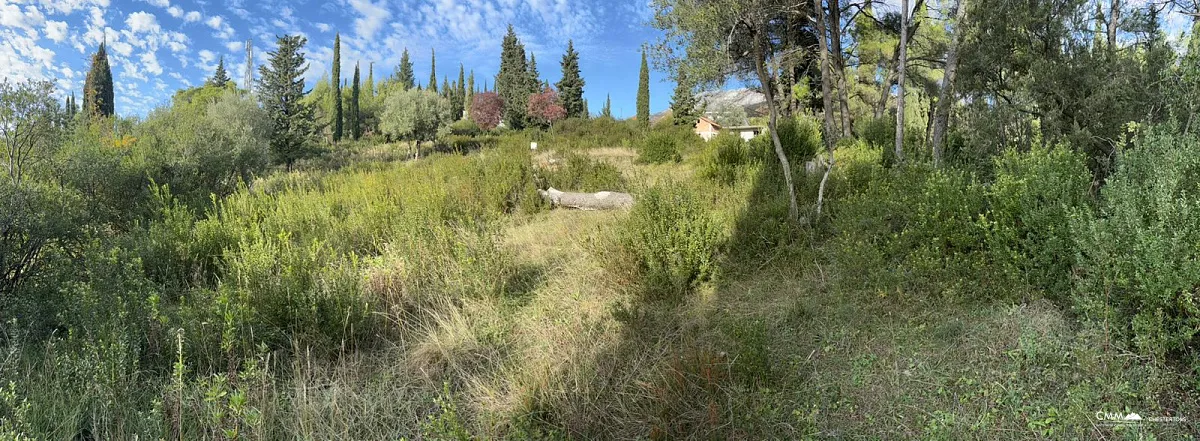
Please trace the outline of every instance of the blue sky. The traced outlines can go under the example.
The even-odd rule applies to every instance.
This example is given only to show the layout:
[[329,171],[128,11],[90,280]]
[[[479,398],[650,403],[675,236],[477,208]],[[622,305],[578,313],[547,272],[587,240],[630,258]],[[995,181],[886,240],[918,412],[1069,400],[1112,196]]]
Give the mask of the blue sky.
[[[553,83],[561,76],[559,62],[569,40],[574,40],[586,84],[585,96],[593,113],[598,113],[607,94],[612,93],[613,111],[620,118],[634,114],[640,47],[657,39],[660,33],[645,24],[652,16],[647,0],[335,0],[327,2],[315,0],[0,0],[0,76],[11,79],[42,78],[56,80],[61,92],[81,91],[91,52],[106,38],[117,90],[117,112],[123,115],[142,115],[157,106],[168,103],[175,90],[203,83],[223,55],[234,80],[241,84],[245,67],[244,41],[252,40],[258,66],[265,62],[278,34],[300,34],[308,37],[309,87],[331,68],[334,32],[342,32],[342,77],[351,77],[355,62],[361,62],[365,80],[368,63],[374,62],[377,80],[392,73],[404,47],[410,49],[418,81],[428,81],[430,49],[437,50],[438,76],[457,77],[459,63],[476,72],[477,86],[493,78],[498,67],[501,40],[509,23],[513,23],[527,50],[535,53],[542,78]],[[655,112],[668,108],[673,85],[662,72],[652,72],[651,109]]]

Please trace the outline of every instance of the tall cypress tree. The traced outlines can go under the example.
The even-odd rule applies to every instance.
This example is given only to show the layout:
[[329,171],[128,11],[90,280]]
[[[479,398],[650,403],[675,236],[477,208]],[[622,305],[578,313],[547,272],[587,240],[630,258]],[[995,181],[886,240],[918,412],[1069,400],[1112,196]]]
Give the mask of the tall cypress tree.
[[470,73],[464,95],[464,118],[470,118],[470,110],[475,92],[475,77],[473,69]]
[[208,84],[215,87],[222,88],[231,80],[224,66],[223,57],[221,55],[218,65],[215,70],[212,77],[208,80]]
[[641,65],[636,103],[636,118],[639,124],[648,127],[650,115],[649,75],[649,71],[645,49],[643,49],[641,61]]
[[417,86],[415,81],[415,77],[413,67],[407,48],[405,48],[396,72],[396,79],[403,91],[410,90]]
[[356,63],[352,81],[348,120],[350,124],[350,130],[352,139],[357,140],[361,137],[360,104],[361,93],[360,82],[360,72],[359,63]]
[[583,88],[585,83],[580,74],[578,54],[573,47],[573,41],[569,41],[567,50],[564,54],[561,62],[562,78],[556,85],[562,106],[566,111],[567,117],[587,118],[586,106],[583,101]]
[[677,84],[672,99],[671,106],[673,117],[673,124],[678,125],[693,125],[697,123],[696,101],[693,89],[692,84],[682,69],[680,69],[676,79]]
[[431,68],[429,86],[429,90],[434,92],[438,92],[438,89],[436,77],[436,55],[434,49],[431,49]]
[[[449,98],[452,89],[448,81],[448,78],[444,76],[441,88],[441,94],[443,98]],[[437,90],[435,87],[434,91],[436,92]],[[435,84],[436,87],[436,83]]]
[[372,100],[375,96],[375,92],[373,74],[373,61],[369,65],[369,71],[365,84],[366,96],[368,100]]
[[340,76],[340,32],[335,35],[335,41],[333,51],[332,82],[333,90],[332,98],[333,100],[332,129],[332,137],[334,142],[340,141],[343,134],[343,105],[341,92],[342,88]]
[[601,112],[601,116],[604,117],[612,118],[613,116],[611,112],[611,94],[606,96],[606,100]]
[[527,104],[531,88],[529,72],[527,67],[524,47],[516,35],[511,23],[503,40],[500,67],[493,87],[503,100],[505,104],[503,120],[508,127],[516,129],[524,128],[527,116]]
[[266,65],[260,66],[259,97],[272,121],[274,132],[271,142],[271,153],[275,162],[284,164],[290,169],[296,160],[303,157],[305,146],[312,134],[313,109],[302,101],[305,91],[304,75],[308,68],[302,50],[307,41],[305,37],[286,35],[278,38],[278,45],[275,51],[269,52],[270,60]]
[[84,88],[84,105],[83,109],[88,115],[111,116],[115,113],[113,80],[106,50],[106,44],[102,43],[97,51],[92,57],[90,69],[86,76]]

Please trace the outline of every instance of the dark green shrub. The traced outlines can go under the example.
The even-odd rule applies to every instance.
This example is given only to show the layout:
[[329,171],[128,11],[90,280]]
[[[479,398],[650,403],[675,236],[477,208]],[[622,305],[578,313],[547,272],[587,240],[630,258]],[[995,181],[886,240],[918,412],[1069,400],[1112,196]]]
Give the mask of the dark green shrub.
[[468,119],[464,119],[450,124],[447,129],[449,135],[473,137],[481,134],[482,130],[476,123]]
[[988,247],[993,260],[1005,272],[1024,283],[1045,290],[1054,300],[1064,300],[1071,287],[1070,278],[1074,260],[1074,242],[1070,225],[1072,215],[1088,205],[1088,195],[1091,179],[1084,157],[1065,148],[1052,149],[1036,148],[1026,154],[1010,150],[995,160],[995,178],[987,191],[990,208],[981,221],[988,232]]
[[624,225],[621,242],[650,299],[678,299],[692,290],[697,284],[712,277],[716,268],[716,257],[721,245],[721,233],[717,223],[692,192],[680,186],[670,184],[651,188],[639,197]]
[[718,136],[709,141],[702,158],[700,173],[701,176],[725,185],[730,185],[737,181],[742,167],[750,161],[749,151],[746,143],[743,139],[736,135],[726,133]]
[[[795,164],[800,164],[813,158],[823,145],[822,136],[818,123],[812,119],[803,117],[799,118],[779,118],[776,125],[781,145],[788,159]],[[768,134],[761,136],[770,140]]]
[[610,163],[595,160],[585,155],[572,153],[568,153],[557,167],[550,170],[541,171],[540,182],[542,188],[552,187],[566,191],[588,192],[607,191],[627,191],[627,183],[620,171]]
[[1133,149],[1119,151],[1115,171],[1102,191],[1098,218],[1079,213],[1074,228],[1079,257],[1074,303],[1084,319],[1109,330],[1115,342],[1132,344],[1138,353],[1159,359],[1170,357],[1191,362],[1193,368],[1200,368],[1196,361],[1200,344],[1200,306],[1194,299],[1200,289],[1200,195],[1200,158],[1195,148],[1200,142],[1196,137],[1151,133]]
[[682,158],[679,152],[680,143],[677,137],[668,133],[656,132],[649,135],[642,144],[639,154],[638,161],[642,163],[646,163],[657,164],[669,162],[679,162]]

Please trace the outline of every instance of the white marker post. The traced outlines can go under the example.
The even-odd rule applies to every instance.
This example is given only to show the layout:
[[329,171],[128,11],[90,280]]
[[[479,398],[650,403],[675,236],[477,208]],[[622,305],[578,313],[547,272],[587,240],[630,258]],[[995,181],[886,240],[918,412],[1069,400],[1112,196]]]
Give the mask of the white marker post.
[[532,151],[536,151],[538,148],[538,146],[536,142],[531,142],[530,146],[531,150]]

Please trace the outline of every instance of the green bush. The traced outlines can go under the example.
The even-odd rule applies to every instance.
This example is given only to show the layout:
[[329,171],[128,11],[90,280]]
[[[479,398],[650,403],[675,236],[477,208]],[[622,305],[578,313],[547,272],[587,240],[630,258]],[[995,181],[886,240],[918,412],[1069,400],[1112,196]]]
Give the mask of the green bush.
[[615,147],[632,147],[636,141],[644,136],[642,130],[635,124],[629,121],[621,121],[604,117],[588,119],[571,118],[555,123],[547,133],[548,137],[542,141],[546,146],[558,149],[600,148]]
[[716,259],[723,239],[717,222],[691,191],[678,185],[669,184],[649,189],[640,196],[623,227],[622,244],[649,297],[653,299],[679,299],[693,289],[697,283],[710,279],[717,268]]
[[1191,362],[1191,369],[1200,368],[1196,358],[1200,349],[1197,334],[1200,330],[1200,306],[1194,300],[1200,279],[1200,177],[1200,158],[1195,148],[1200,142],[1196,137],[1151,133],[1133,149],[1120,151],[1116,161],[1116,171],[1103,189],[1098,217],[1079,215],[1075,227],[1079,258],[1074,303],[1084,319],[1111,331],[1115,342],[1131,343],[1138,353],[1160,359],[1170,357]]
[[987,279],[980,266],[984,263],[985,237],[977,221],[986,204],[983,187],[968,175],[950,170],[938,170],[918,163],[898,173],[884,173],[867,182],[866,187],[830,206],[833,217],[831,225],[837,238],[835,260],[849,279],[866,288],[902,287],[905,291],[950,292],[965,289]]
[[1074,265],[1074,242],[1070,225],[1073,215],[1088,206],[1091,177],[1084,157],[1063,147],[1053,149],[1035,148],[1026,154],[1010,150],[995,159],[995,178],[987,190],[989,209],[981,221],[987,232],[989,251],[995,264],[1016,280],[1045,291],[1053,300],[1065,300],[1071,288],[1071,270]]
[[726,133],[718,136],[709,141],[701,160],[700,175],[724,185],[730,185],[737,181],[743,166],[750,162],[749,150],[745,141],[737,135]]
[[607,162],[595,160],[585,155],[573,153],[567,153],[556,168],[542,171],[540,187],[545,188],[553,187],[565,191],[591,192],[604,191],[627,191],[628,187],[625,178],[615,166]]
[[[803,117],[796,118],[779,118],[776,125],[781,145],[788,159],[794,164],[800,164],[811,159],[819,152],[823,145],[822,136],[819,124],[814,119]],[[769,140],[770,136],[762,136]]]
[[468,119],[464,119],[455,122],[447,126],[448,135],[472,137],[482,134],[482,129],[474,122]]
[[670,162],[679,162],[682,158],[679,151],[680,147],[680,143],[677,137],[669,133],[661,132],[654,132],[647,137],[643,142],[639,154],[638,161],[642,163],[658,164]]

